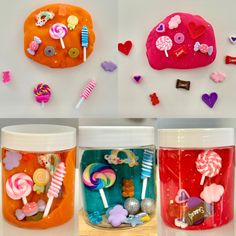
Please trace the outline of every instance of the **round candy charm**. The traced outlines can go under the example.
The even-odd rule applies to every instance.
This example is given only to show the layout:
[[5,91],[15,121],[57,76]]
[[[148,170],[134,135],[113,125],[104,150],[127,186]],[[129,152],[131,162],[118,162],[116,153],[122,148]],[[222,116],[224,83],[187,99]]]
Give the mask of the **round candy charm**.
[[124,204],[125,209],[130,213],[128,214],[136,215],[134,214],[138,213],[139,209],[140,209],[140,205],[139,201],[135,198],[128,198],[124,203]]
[[141,205],[141,210],[146,213],[149,214],[153,213],[155,210],[155,202],[154,200],[150,198],[145,198],[147,199],[142,200]]

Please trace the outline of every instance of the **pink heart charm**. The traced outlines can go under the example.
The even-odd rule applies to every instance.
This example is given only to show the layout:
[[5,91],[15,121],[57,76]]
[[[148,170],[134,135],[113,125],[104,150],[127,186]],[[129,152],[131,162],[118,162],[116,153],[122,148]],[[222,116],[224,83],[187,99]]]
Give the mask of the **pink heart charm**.
[[175,202],[179,204],[187,202],[187,201],[190,197],[186,190],[184,189],[179,189],[179,190],[175,198]]

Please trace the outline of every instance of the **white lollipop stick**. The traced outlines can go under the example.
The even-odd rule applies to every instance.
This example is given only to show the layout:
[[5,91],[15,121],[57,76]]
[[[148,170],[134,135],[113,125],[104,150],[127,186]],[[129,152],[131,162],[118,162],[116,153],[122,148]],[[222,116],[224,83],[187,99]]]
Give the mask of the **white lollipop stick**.
[[146,192],[147,186],[148,178],[144,178],[146,179],[143,179],[142,191],[141,198],[142,200],[145,199]]
[[165,49],[165,53],[166,57],[168,57],[168,53],[167,49]]
[[43,218],[47,217],[49,213],[51,207],[54,199],[54,197],[50,197],[48,200],[45,210],[43,216]]
[[203,185],[205,180],[206,175],[203,174],[200,182],[200,185]]
[[84,101],[84,100],[88,99],[88,98],[93,91],[96,85],[96,80],[91,80],[87,85],[84,91],[83,91],[81,95],[81,99],[79,101],[76,105],[75,108],[78,109],[79,109],[79,108]]
[[83,51],[84,62],[86,62],[87,57],[86,54],[87,48],[85,47],[84,46]]
[[28,202],[26,197],[22,197],[23,204],[26,205]]
[[108,206],[108,203],[103,189],[99,189],[99,191],[103,204],[105,209],[106,208],[107,210]]
[[63,50],[64,48],[65,50],[65,46],[63,38],[60,38],[60,42]]

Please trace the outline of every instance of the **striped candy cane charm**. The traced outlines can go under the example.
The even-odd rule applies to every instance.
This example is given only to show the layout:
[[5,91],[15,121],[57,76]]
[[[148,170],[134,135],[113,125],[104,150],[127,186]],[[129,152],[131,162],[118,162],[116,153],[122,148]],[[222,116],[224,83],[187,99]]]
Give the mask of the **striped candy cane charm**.
[[155,156],[155,155],[154,151],[150,150],[144,150],[142,165],[141,178],[142,180],[143,178],[143,183],[141,199],[145,199],[147,184],[148,178],[150,178],[152,174],[152,169],[153,163]]
[[84,100],[88,99],[89,95],[90,96],[94,89],[96,85],[96,80],[91,80],[87,85],[85,89],[81,94],[81,98],[80,100],[77,104],[75,108],[78,109],[79,109],[80,105],[82,104]]

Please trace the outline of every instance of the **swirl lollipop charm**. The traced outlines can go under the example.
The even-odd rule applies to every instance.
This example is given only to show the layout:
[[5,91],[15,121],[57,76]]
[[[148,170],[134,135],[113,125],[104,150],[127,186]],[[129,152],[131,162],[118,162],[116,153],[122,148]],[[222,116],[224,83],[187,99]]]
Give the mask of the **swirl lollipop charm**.
[[173,45],[173,43],[170,37],[166,36],[162,36],[158,38],[156,42],[156,45],[157,49],[161,50],[159,51],[164,51],[167,58],[168,56],[168,49],[169,51],[172,47]]
[[50,176],[49,172],[46,169],[40,168],[36,170],[33,175],[33,179],[35,184],[34,183],[33,190],[38,194],[43,193],[46,185],[47,185],[50,180]]
[[46,84],[41,83],[37,85],[34,89],[34,93],[36,102],[40,103],[42,107],[43,108],[44,108],[44,104],[48,102],[50,99],[51,95],[51,91],[50,87]]
[[43,218],[47,217],[49,213],[51,206],[53,202],[54,198],[58,198],[60,190],[61,190],[64,178],[66,173],[65,168],[65,164],[64,162],[60,162],[57,167],[53,175],[52,179],[48,192],[47,191],[48,200],[44,213]]
[[108,204],[107,201],[103,188],[108,188],[112,186],[115,182],[116,178],[116,175],[112,168],[108,165],[100,163],[93,163],[86,167],[83,173],[83,182],[88,189],[95,191],[99,190],[102,200],[103,204],[106,209],[108,208]]
[[26,198],[32,191],[33,185],[33,181],[31,177],[23,173],[18,173],[13,175],[9,178],[8,179],[6,183],[6,190],[7,194],[11,199],[16,200],[22,199],[24,205],[27,204],[27,200]]
[[196,167],[199,173],[200,172],[202,175],[202,179],[201,177],[200,185],[203,185],[206,176],[211,178],[219,174],[220,170],[222,166],[222,158],[215,152],[211,150],[209,150],[199,154],[196,163]]
[[67,29],[66,25],[59,23],[55,23],[57,24],[52,25],[49,31],[49,33],[51,37],[51,38],[59,40],[57,39],[59,39],[61,43],[62,48],[65,49],[65,45],[63,39],[67,34],[68,33],[68,29]]

